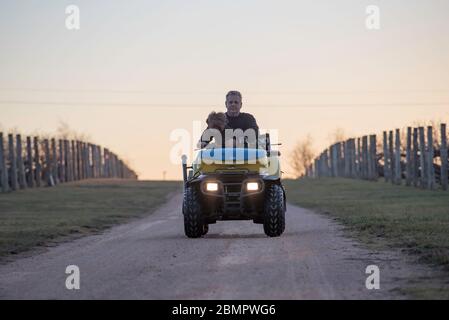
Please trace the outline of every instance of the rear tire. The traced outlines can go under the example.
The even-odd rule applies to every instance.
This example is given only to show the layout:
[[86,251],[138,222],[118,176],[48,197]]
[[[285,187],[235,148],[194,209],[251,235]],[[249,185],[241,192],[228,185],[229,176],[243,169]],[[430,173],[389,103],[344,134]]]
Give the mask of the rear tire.
[[265,234],[270,237],[275,237],[279,236],[284,232],[285,228],[285,217],[284,196],[282,188],[280,185],[273,184],[267,188],[265,193],[264,214],[264,220],[263,225]]
[[194,187],[189,186],[185,188],[184,195],[183,203],[184,225],[185,235],[190,238],[197,238],[201,237],[204,233],[204,225],[202,216],[201,212],[201,208],[198,193]]

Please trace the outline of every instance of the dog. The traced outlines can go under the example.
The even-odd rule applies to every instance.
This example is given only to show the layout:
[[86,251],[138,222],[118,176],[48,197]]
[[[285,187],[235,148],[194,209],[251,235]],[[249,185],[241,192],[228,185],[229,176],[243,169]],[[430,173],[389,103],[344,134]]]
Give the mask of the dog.
[[[225,131],[226,129],[230,129],[230,127],[228,127],[228,121],[226,116],[225,113],[221,112],[217,112],[213,111],[208,116],[206,120],[207,125],[207,129],[203,132],[202,137],[203,137],[206,132],[211,129],[214,129],[218,131],[221,135],[221,139],[223,147],[225,144]],[[198,147],[200,148],[204,148],[211,142],[212,138],[208,141],[207,140],[202,138],[198,143]],[[217,137],[215,137],[216,133],[217,132],[209,132],[213,134],[215,138],[217,141]]]
[[215,129],[219,131],[220,133],[224,134],[224,131],[227,127],[228,121],[226,116],[225,113],[221,112],[216,112],[214,111],[209,114],[207,119],[206,122],[208,126],[208,129]]

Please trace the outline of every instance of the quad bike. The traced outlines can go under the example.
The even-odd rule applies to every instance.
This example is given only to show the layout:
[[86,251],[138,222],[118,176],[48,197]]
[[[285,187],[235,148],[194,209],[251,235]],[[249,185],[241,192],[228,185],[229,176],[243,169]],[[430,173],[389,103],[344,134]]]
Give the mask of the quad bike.
[[278,237],[284,232],[285,226],[286,201],[285,190],[281,182],[281,172],[279,164],[279,151],[271,149],[269,134],[265,134],[260,137],[255,148],[248,148],[246,144],[243,148],[221,148],[211,147],[199,150],[197,155],[191,166],[187,166],[187,157],[183,154],[182,161],[184,184],[183,210],[185,235],[190,238],[200,238],[208,232],[208,225],[225,220],[252,220],[257,224],[263,224],[264,233],[270,237]]

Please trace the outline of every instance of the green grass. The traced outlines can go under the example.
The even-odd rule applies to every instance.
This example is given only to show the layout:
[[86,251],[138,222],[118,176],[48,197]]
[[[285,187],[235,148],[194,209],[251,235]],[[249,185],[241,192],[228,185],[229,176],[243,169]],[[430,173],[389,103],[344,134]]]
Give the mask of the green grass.
[[[287,198],[290,203],[330,215],[344,224],[353,235],[367,245],[377,249],[396,248],[416,256],[420,262],[424,262],[436,266],[442,267],[445,273],[449,273],[449,192],[423,190],[412,187],[396,186],[383,181],[375,182],[338,178],[324,178],[318,179],[286,180]],[[425,298],[434,296],[430,290],[436,289],[419,286],[414,288],[412,294]],[[449,297],[449,289],[444,289],[444,296]],[[447,277],[441,281],[447,283]],[[441,293],[441,289],[436,290]]]
[[317,179],[289,180],[285,181],[289,202],[308,208],[331,214],[350,228],[365,242],[375,245],[383,246],[387,244],[392,246],[406,249],[410,252],[418,254],[423,260],[443,266],[449,271],[449,192],[423,190],[411,187],[401,186],[394,186],[388,183],[336,178],[329,178],[325,179]]
[[36,247],[70,239],[97,232],[116,224],[151,213],[155,208],[165,202],[169,193],[176,190],[181,190],[181,182],[116,180],[92,180],[80,182],[63,184],[52,188],[44,188],[24,190],[0,195],[0,259]]

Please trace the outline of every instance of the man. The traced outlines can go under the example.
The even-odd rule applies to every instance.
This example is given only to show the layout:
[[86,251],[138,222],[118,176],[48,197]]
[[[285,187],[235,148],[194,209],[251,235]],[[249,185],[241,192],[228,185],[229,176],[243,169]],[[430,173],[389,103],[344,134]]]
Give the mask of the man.
[[[242,94],[238,91],[229,91],[226,96],[225,104],[228,111],[225,113],[227,121],[226,126],[226,132],[234,130],[241,129],[250,142],[255,142],[258,136],[259,132],[259,128],[257,124],[256,120],[252,114],[240,112],[242,105]],[[208,131],[209,127],[208,125],[208,129],[204,131],[198,144],[199,147],[204,148],[211,141],[213,136],[214,136],[213,132]],[[224,143],[226,137],[221,137],[221,141]],[[236,134],[238,139],[239,134]]]
[[242,94],[238,91],[229,91],[226,96],[226,102],[225,102],[227,110],[226,114],[228,121],[228,126],[233,129],[241,129],[244,131],[248,129],[253,129],[258,135],[258,126],[256,121],[253,115],[246,113],[240,112],[242,105]]

